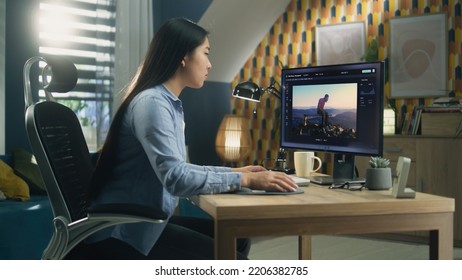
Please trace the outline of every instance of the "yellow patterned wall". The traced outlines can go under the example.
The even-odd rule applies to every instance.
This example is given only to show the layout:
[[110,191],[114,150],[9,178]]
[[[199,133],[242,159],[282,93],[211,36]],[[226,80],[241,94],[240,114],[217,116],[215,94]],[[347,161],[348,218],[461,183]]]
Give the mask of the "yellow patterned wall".
[[[461,0],[413,0],[371,1],[349,0],[292,0],[283,14],[277,20],[249,58],[232,83],[233,88],[239,82],[251,80],[263,87],[268,87],[272,78],[280,82],[281,67],[296,67],[314,65],[313,58],[313,51],[314,37],[312,33],[313,26],[345,22],[366,21],[367,43],[376,38],[379,43],[379,60],[386,60],[388,51],[389,18],[400,16],[408,16],[443,12],[448,14],[448,82],[450,95],[462,96],[462,63]],[[259,103],[255,103],[238,99],[232,97],[231,104],[233,114],[248,117],[252,133],[254,149],[247,160],[237,164],[258,164],[267,158],[276,158],[280,140],[279,133],[280,101],[266,94]],[[396,109],[406,105],[408,112],[417,104],[430,104],[431,99],[418,98],[404,99],[389,99],[389,85],[386,81],[385,88],[385,101],[389,103]]]

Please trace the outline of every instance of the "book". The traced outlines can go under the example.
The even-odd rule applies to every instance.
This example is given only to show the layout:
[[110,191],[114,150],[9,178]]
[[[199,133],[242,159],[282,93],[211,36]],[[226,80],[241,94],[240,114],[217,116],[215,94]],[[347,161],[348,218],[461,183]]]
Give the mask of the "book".
[[462,101],[462,99],[458,97],[441,97],[436,99],[432,102],[435,104],[460,104]]
[[414,127],[416,122],[417,112],[417,106],[414,106],[412,113],[410,122],[407,134],[409,135],[413,135]]
[[408,134],[410,124],[412,116],[412,112],[407,112],[405,115],[403,123],[402,132],[401,134],[405,135]]
[[422,109],[420,106],[417,110],[416,115],[416,121],[413,130],[412,134],[415,135],[419,134],[421,130],[421,119]]
[[447,113],[458,112],[462,112],[462,107],[460,106],[440,106],[430,105],[428,106],[424,106],[423,108],[423,112],[428,113]]

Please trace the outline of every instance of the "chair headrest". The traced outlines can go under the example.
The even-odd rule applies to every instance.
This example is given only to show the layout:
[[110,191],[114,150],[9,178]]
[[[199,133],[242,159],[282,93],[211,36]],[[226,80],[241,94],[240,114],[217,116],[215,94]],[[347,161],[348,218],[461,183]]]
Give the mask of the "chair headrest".
[[43,58],[47,64],[43,72],[51,71],[52,75],[50,81],[45,81],[43,88],[49,92],[59,92],[61,93],[68,92],[74,88],[77,82],[78,75],[77,70],[74,64],[69,60],[63,57],[57,56],[47,56]]

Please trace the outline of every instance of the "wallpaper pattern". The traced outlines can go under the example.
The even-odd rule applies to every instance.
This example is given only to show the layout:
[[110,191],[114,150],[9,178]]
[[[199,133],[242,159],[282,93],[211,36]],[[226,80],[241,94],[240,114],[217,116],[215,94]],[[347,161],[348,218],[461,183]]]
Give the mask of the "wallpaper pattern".
[[[269,86],[271,80],[280,81],[282,67],[295,67],[315,65],[314,59],[314,36],[313,27],[320,25],[361,21],[366,22],[366,40],[368,45],[375,38],[379,44],[379,60],[387,60],[389,49],[389,21],[391,17],[410,16],[433,13],[447,13],[448,63],[448,88],[450,96],[462,96],[462,63],[461,0],[379,0],[371,1],[349,0],[292,0],[285,11],[277,20],[249,58],[232,83],[232,87],[243,81],[251,80],[263,87]],[[276,159],[280,139],[279,134],[280,100],[271,95],[264,95],[260,103],[251,102],[231,97],[231,109],[233,114],[245,116],[249,121],[253,143],[253,150],[247,160],[236,164],[261,164],[265,159]],[[404,110],[411,111],[416,104],[431,104],[432,98],[390,99],[390,87],[387,79],[385,86],[385,98],[384,103],[398,111]]]

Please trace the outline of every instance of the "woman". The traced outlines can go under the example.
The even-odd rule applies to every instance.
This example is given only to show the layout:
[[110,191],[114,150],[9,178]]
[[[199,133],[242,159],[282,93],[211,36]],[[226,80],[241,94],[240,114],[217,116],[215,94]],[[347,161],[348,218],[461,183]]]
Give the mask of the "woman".
[[[153,39],[143,62],[127,90],[123,101],[114,118],[95,170],[93,189],[94,203],[103,202],[127,202],[143,204],[158,208],[171,216],[177,204],[177,197],[184,197],[199,194],[229,192],[244,187],[259,189],[283,191],[294,191],[297,187],[291,178],[282,173],[268,171],[260,166],[249,166],[238,168],[197,166],[185,162],[186,155],[182,104],[178,98],[185,87],[202,88],[211,66],[208,56],[210,49],[207,32],[199,26],[186,19],[176,18],[168,21],[160,28]],[[158,259],[213,259],[213,228],[210,220],[197,221],[187,224],[180,218],[176,217],[162,224],[139,223],[118,225],[97,233],[87,240],[86,244],[81,244],[74,252],[84,249],[92,253],[84,258]],[[244,258],[248,247],[241,239],[244,249],[238,254],[239,258]]]

